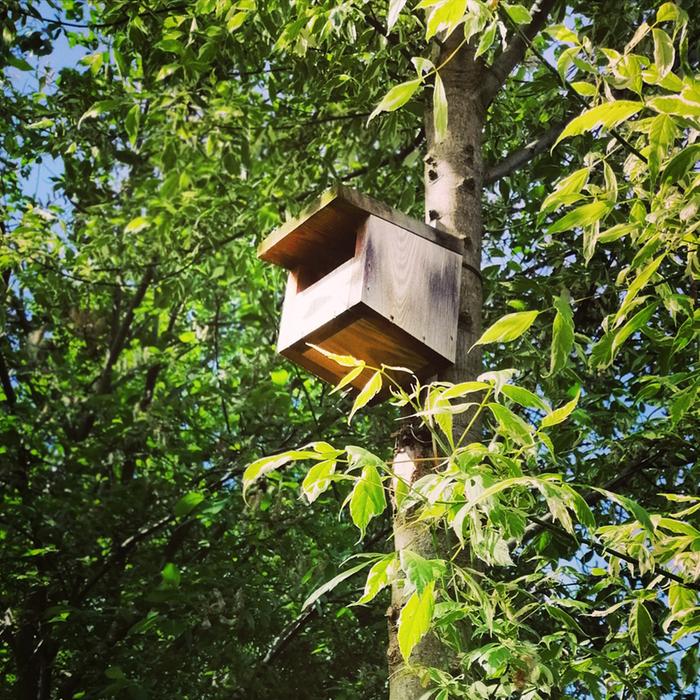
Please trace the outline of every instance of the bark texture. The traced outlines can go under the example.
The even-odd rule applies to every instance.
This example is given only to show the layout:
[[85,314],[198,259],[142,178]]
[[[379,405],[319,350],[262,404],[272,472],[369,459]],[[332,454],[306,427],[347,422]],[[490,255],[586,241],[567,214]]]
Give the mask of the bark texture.
[[[480,92],[484,75],[483,64],[474,58],[473,47],[466,46],[459,50],[440,71],[449,107],[447,135],[439,142],[435,138],[431,104],[426,111],[427,154],[425,158],[425,199],[426,222],[465,239],[456,362],[439,378],[456,383],[474,378],[481,372],[481,352],[469,349],[480,335],[482,296],[480,270],[482,229],[481,194],[483,180],[482,135],[485,113]],[[409,665],[403,663],[397,640],[397,622],[406,598],[404,590],[394,585],[389,612],[389,644],[390,700],[419,700],[430,686],[421,669],[430,666],[447,669],[454,664],[448,651],[430,633],[414,648]],[[406,548],[426,558],[444,556],[447,546],[425,523],[417,522],[410,511],[398,513],[394,520],[394,540],[396,552]],[[413,461],[433,456],[430,442],[409,429],[401,435],[396,448],[393,470],[408,482],[413,483],[430,469],[430,461]],[[460,40],[458,31],[439,47],[434,64],[439,65],[455,51]],[[467,415],[455,416],[455,430],[461,432]]]

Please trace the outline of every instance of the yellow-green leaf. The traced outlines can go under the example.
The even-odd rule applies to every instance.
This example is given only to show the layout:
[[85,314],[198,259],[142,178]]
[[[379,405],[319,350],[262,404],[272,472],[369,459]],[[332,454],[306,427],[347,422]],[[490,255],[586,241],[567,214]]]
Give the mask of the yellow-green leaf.
[[382,513],[386,507],[386,500],[383,485],[378,471],[374,464],[366,464],[363,468],[361,475],[357,481],[351,495],[350,502],[350,514],[353,522],[358,528],[363,536],[367,526],[372,518]]
[[433,101],[433,112],[435,136],[437,141],[442,141],[446,135],[448,123],[448,105],[445,91],[442,79],[440,77],[439,73],[435,73]]
[[366,405],[382,388],[382,381],[381,372],[375,372],[367,383],[360,392],[356,398],[348,418],[348,423],[350,423],[354,415],[358,410]]
[[411,653],[415,646],[429,630],[434,610],[434,582],[430,582],[421,593],[414,592],[401,611],[398,624],[398,637],[399,647],[404,660],[408,661]]
[[368,121],[370,121],[380,113],[385,112],[395,111],[408,102],[422,82],[420,78],[402,83],[391,88],[370,115]]
[[655,27],[652,31],[654,44],[654,60],[658,73],[659,78],[663,78],[672,70],[675,59],[675,50],[671,39],[666,32]]
[[499,342],[509,342],[516,339],[529,329],[539,313],[538,311],[524,311],[505,315],[499,319],[486,330],[474,345],[481,345]]
[[590,225],[600,220],[607,214],[611,207],[610,201],[602,200],[597,200],[576,208],[568,212],[549,227],[548,232],[550,234],[558,233],[572,229]]
[[580,389],[574,398],[563,406],[553,411],[544,417],[540,425],[540,428],[550,427],[566,420],[576,407],[578,403],[580,395]]
[[601,104],[586,111],[571,121],[562,132],[555,143],[555,145],[564,139],[572,136],[579,135],[599,127],[614,128],[634,115],[644,107],[644,103],[636,101],[619,100]]

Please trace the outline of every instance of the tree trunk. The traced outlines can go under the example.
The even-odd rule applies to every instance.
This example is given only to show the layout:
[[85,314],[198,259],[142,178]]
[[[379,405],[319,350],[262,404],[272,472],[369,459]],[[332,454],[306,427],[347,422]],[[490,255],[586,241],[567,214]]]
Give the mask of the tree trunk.
[[[425,200],[426,222],[465,239],[461,290],[456,363],[441,376],[443,380],[458,382],[473,379],[481,372],[481,352],[468,350],[480,335],[482,295],[480,270],[482,229],[481,194],[483,177],[482,134],[485,112],[479,95],[484,72],[482,63],[474,58],[474,47],[462,47],[440,71],[448,102],[448,129],[443,141],[436,141],[433,125],[432,105],[428,104],[425,117],[428,149],[425,159]],[[390,700],[419,700],[431,685],[421,669],[428,667],[447,669],[452,665],[449,652],[432,634],[426,635],[411,653],[410,667],[403,663],[397,640],[397,621],[406,597],[402,588],[394,585],[389,612],[389,645],[388,649]],[[410,512],[401,512],[394,518],[394,543],[397,553],[406,548],[426,558],[444,555],[448,545],[424,523],[415,522]],[[413,458],[431,456],[432,446],[413,431],[406,430],[397,443],[393,470],[410,484],[425,474],[428,462],[414,462]],[[435,62],[438,66],[454,51],[461,40],[458,31],[439,47]],[[455,415],[455,430],[459,435],[464,428],[467,415]]]

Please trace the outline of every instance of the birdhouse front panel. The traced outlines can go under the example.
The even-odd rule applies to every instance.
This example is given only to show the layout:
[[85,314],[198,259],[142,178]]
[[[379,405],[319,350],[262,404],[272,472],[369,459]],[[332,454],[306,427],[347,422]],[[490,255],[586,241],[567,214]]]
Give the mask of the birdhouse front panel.
[[[277,344],[279,352],[323,379],[335,383],[348,371],[311,346],[315,345],[335,354],[354,356],[372,366],[388,365],[406,367],[423,380],[455,360],[458,301],[461,267],[461,240],[412,219],[352,190],[341,188],[322,199],[300,219],[279,229],[261,244],[260,257],[290,269]],[[353,385],[360,389],[370,376],[370,370],[357,377]],[[402,383],[410,382],[410,375],[396,372],[395,378]]]

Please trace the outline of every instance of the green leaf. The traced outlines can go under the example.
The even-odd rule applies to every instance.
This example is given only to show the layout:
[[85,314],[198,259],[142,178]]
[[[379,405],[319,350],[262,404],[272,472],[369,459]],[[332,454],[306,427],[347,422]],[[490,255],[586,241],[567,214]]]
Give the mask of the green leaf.
[[315,590],[303,603],[302,610],[306,609],[312,605],[324,595],[328,592],[332,590],[338,585],[364,568],[368,565],[368,561],[363,561],[363,562],[339,574]]
[[485,382],[479,381],[471,381],[469,382],[464,382],[453,385],[444,390],[440,396],[440,400],[447,400],[455,398],[460,398],[470,393],[481,391],[490,388],[491,385]]
[[553,25],[544,30],[552,37],[559,41],[578,44],[579,40],[577,34],[572,30],[564,25]]
[[653,302],[637,313],[630,319],[617,331],[608,333],[599,341],[593,347],[591,353],[591,366],[605,368],[610,366],[618,350],[627,339],[635,332],[646,326],[657,307],[657,303]]
[[178,517],[183,517],[187,515],[197,507],[201,503],[205,500],[205,496],[203,494],[196,492],[189,492],[179,499],[174,508],[174,514]]
[[365,604],[373,600],[380,591],[392,582],[396,574],[396,570],[398,561],[395,553],[391,553],[378,561],[374,564],[368,573],[363,595],[358,601],[358,604]]
[[516,4],[502,3],[502,6],[513,21],[518,24],[528,24],[533,20],[530,12],[527,8],[520,4]]
[[84,120],[96,117],[102,114],[110,111],[117,107],[120,103],[116,100],[103,100],[95,103],[80,117],[77,126],[79,128]]
[[173,563],[169,562],[164,567],[161,572],[162,581],[165,588],[178,588],[181,581],[181,575],[177,566]]
[[666,32],[655,27],[652,31],[654,44],[654,60],[658,73],[659,78],[663,78],[672,70],[675,59],[675,50],[671,39]]
[[610,202],[603,200],[597,200],[576,208],[570,211],[549,227],[547,233],[551,234],[558,233],[572,229],[590,225],[600,220],[607,214],[611,207]]
[[473,345],[481,345],[498,342],[505,343],[516,339],[528,330],[538,315],[539,311],[524,311],[505,315],[499,319],[486,330]]
[[489,408],[499,424],[499,431],[513,438],[516,443],[526,446],[530,446],[534,444],[531,426],[505,406],[494,403],[490,403],[486,405]]
[[261,458],[250,464],[245,470],[242,479],[245,492],[253,482],[264,475],[278,469],[291,461],[310,459],[323,460],[329,455],[314,451],[306,450],[292,450],[274,455]]
[[372,518],[382,513],[386,507],[386,500],[383,485],[378,471],[374,464],[367,464],[363,468],[360,478],[356,482],[350,498],[350,513],[353,523],[358,527],[363,537],[369,522]]
[[647,101],[647,105],[656,111],[662,113],[676,115],[682,117],[700,117],[700,103],[685,98],[677,95],[669,95],[667,96],[660,96],[652,98]]
[[330,393],[332,394],[341,390],[346,386],[352,383],[365,369],[365,362],[360,362],[362,363],[354,368],[344,376],[342,378]]
[[131,220],[126,226],[124,230],[125,233],[136,233],[146,228],[150,225],[150,221],[149,217],[145,216],[140,216]]
[[607,498],[623,507],[627,511],[646,529],[650,536],[654,536],[655,532],[655,527],[648,512],[634,500],[624,496],[598,487],[590,486],[590,488],[602,494]]
[[643,102],[619,100],[602,104],[586,111],[571,121],[562,132],[555,143],[555,147],[562,140],[571,136],[579,135],[599,127],[603,127],[609,129],[617,126],[639,112],[644,106]]
[[590,167],[584,167],[572,173],[557,183],[554,191],[548,195],[541,205],[540,212],[547,213],[556,209],[565,204],[569,204],[576,200],[571,200],[571,195],[578,195],[586,184],[590,173]]
[[406,0],[390,0],[389,4],[389,8],[387,16],[387,30],[391,32],[391,30],[397,21],[401,11],[406,4]]
[[445,573],[445,563],[441,560],[429,560],[407,549],[403,549],[400,554],[401,562],[401,566],[409,581],[416,589],[420,593],[424,590],[426,586],[437,579]]
[[381,374],[378,370],[372,376],[360,392],[356,398],[353,405],[348,418],[348,423],[350,423],[355,413],[373,399],[382,388],[382,379]]
[[332,459],[319,462],[310,469],[302,483],[302,491],[307,498],[309,503],[313,503],[321,494],[327,490],[332,481],[332,477],[335,472],[336,461]]
[[642,601],[637,599],[631,609],[628,623],[630,636],[634,645],[641,656],[645,656],[650,649],[653,633],[653,621]]
[[125,129],[129,138],[131,145],[134,146],[137,140],[141,113],[139,104],[134,104],[127,114],[125,121]]
[[675,183],[680,181],[686,174],[700,159],[700,144],[694,144],[687,147],[680,152],[668,163],[663,172],[662,177],[662,181]]
[[576,81],[571,83],[571,85],[578,94],[585,96],[593,96],[597,95],[598,91],[595,85],[584,81]]
[[548,415],[544,417],[540,424],[540,428],[550,427],[558,424],[566,420],[576,407],[578,403],[580,395],[580,389],[574,398],[563,406],[553,411]]
[[415,646],[430,629],[434,608],[434,581],[425,586],[421,593],[414,592],[401,611],[398,623],[398,637],[399,647],[403,658],[407,662]]
[[657,24],[666,21],[676,21],[680,16],[680,11],[677,5],[672,2],[666,2],[657,10],[656,20]]
[[493,43],[495,37],[498,24],[494,20],[482,34],[475,55],[477,58],[487,52]]
[[650,281],[665,257],[665,253],[650,261],[638,274],[628,289],[621,305],[614,319],[613,327],[617,325],[625,316],[633,301],[637,297],[639,293]]
[[395,111],[405,104],[413,95],[421,84],[421,77],[416,79],[402,83],[391,88],[370,115],[368,121],[374,119],[379,113]]
[[433,100],[433,110],[435,137],[438,142],[443,141],[447,132],[448,120],[448,105],[445,91],[443,83],[438,72],[435,76]]
[[537,395],[523,387],[507,384],[502,389],[502,393],[516,403],[525,408],[532,408],[547,413],[551,412],[551,407]]
[[550,359],[550,375],[555,374],[565,367],[574,345],[574,331],[573,312],[570,303],[570,294],[566,291],[554,299],[554,305],[556,312],[552,329],[552,339]]

